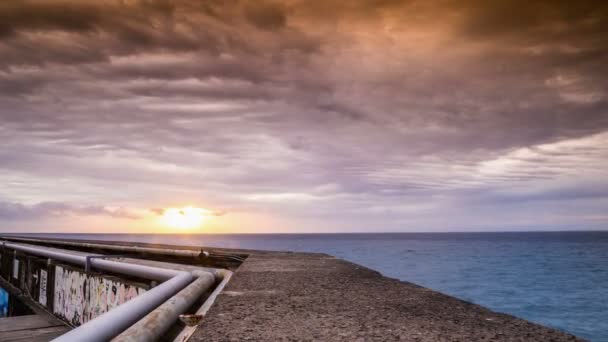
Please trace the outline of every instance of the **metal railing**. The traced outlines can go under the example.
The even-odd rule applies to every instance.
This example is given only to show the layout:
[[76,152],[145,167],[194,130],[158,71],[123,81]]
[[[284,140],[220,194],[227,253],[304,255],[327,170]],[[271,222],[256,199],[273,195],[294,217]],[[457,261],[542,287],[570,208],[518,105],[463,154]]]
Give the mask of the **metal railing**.
[[[2,241],[3,247],[27,253],[82,266],[140,278],[162,282],[161,284],[57,338],[53,341],[65,342],[80,341],[102,342],[111,340],[118,336],[117,341],[154,341],[164,334],[177,320],[180,314],[184,313],[203,294],[215,284],[216,278],[223,278],[224,273],[204,271],[187,272],[124,262],[100,259],[98,254],[84,254],[76,252],[32,245],[13,243]],[[119,336],[128,329],[132,332],[144,325],[148,331],[135,334],[131,333]],[[146,323],[151,320],[155,323],[153,329]]]

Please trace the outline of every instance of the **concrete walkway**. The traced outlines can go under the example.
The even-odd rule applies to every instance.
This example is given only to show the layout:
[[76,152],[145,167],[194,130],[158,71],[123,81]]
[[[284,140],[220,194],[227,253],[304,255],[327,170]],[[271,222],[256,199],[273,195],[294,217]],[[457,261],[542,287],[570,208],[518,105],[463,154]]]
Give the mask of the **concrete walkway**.
[[480,306],[468,303],[410,283],[384,277],[375,271],[322,254],[251,252],[249,257],[236,272],[225,290],[218,298],[191,341],[384,341],[583,341],[571,335],[511,316],[493,312]]

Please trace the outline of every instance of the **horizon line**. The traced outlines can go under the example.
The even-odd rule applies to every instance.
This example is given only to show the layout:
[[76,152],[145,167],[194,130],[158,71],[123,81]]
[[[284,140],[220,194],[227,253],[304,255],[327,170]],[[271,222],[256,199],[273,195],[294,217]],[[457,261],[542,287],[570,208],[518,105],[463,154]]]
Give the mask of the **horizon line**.
[[533,230],[511,231],[447,231],[427,232],[421,231],[399,232],[384,231],[382,232],[299,232],[280,232],[242,233],[178,233],[180,232],[172,233],[161,232],[155,233],[105,233],[99,232],[89,233],[67,232],[0,232],[0,236],[7,234],[12,235],[31,235],[35,234],[72,235],[181,235],[185,236],[194,235],[278,235],[361,235],[384,234],[498,234],[521,233],[604,233],[608,233],[608,229],[597,229],[595,230]]

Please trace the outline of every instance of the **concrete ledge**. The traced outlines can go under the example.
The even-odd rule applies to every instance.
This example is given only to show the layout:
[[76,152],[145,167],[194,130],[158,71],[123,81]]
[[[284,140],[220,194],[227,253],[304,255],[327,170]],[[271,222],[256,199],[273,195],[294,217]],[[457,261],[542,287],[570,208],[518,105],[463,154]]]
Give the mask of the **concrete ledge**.
[[323,254],[250,252],[250,256],[238,269],[224,291],[220,295],[191,341],[455,341],[583,341],[574,336],[508,315],[493,312],[487,309],[410,283],[384,277],[378,272]]

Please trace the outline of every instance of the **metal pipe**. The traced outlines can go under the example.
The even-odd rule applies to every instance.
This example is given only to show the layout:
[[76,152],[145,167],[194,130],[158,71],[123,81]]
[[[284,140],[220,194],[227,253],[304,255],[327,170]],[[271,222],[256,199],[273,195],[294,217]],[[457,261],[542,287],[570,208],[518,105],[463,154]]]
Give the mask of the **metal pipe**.
[[[217,297],[227,284],[232,276],[233,272],[226,270],[222,270],[219,275],[222,280],[216,287],[203,304],[196,312],[195,315],[200,315],[204,317],[215,301]],[[197,326],[186,326],[175,338],[172,342],[184,342],[188,340],[196,330]]]
[[198,258],[202,256],[226,260],[239,263],[245,260],[242,255],[234,254],[226,254],[219,252],[207,252],[203,250],[171,249],[148,247],[133,246],[106,244],[60,240],[51,240],[28,238],[23,237],[3,236],[0,235],[0,238],[12,241],[49,244],[51,245],[77,247],[78,248],[87,248],[113,250],[115,251],[133,253],[141,253],[166,256],[174,256],[190,258]]
[[[141,278],[159,281],[164,281],[177,275],[180,271],[148,266],[108,260],[94,259],[90,261],[91,267],[107,271],[134,276]],[[29,245],[7,243],[3,243],[6,247],[32,254],[42,256],[75,264],[85,266],[87,261],[86,255],[80,255],[69,253],[51,248]]]
[[[107,341],[118,335],[192,282],[195,276],[189,272],[179,271],[128,263],[97,259],[89,261],[92,267],[104,270],[164,282],[144,294],[140,295],[67,333],[54,340],[63,342],[72,341]],[[87,256],[75,254],[44,247],[9,243],[3,242],[3,246],[24,252],[84,266],[87,262]],[[199,272],[198,276],[208,274],[211,278],[215,278],[211,272]]]
[[113,250],[122,252],[145,253],[158,255],[173,256],[196,258],[200,256],[204,252],[200,250],[172,249],[155,248],[151,247],[130,246],[120,245],[104,244],[84,242],[79,242],[60,240],[50,240],[30,238],[6,236],[0,236],[0,238],[7,240],[35,243],[41,243],[60,246],[67,246],[85,248],[100,249]]
[[180,315],[190,308],[194,302],[204,294],[215,282],[215,278],[208,273],[199,273],[197,279],[173,297],[164,303],[112,340],[114,342],[150,342],[154,341],[160,336],[164,335],[178,319]]
[[81,342],[79,341],[104,342],[110,340],[134,324],[148,313],[160,305],[169,298],[189,284],[192,280],[192,275],[188,272],[181,272],[181,273],[150,290],[80,326],[54,339],[55,342]]

